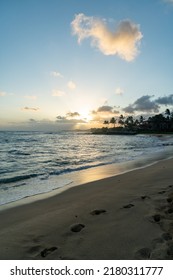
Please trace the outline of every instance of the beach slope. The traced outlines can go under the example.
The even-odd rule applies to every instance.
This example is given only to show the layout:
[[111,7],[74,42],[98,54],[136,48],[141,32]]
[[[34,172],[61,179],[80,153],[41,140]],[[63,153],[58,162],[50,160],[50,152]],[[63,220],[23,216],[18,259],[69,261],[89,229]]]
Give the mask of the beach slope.
[[173,159],[167,159],[159,162],[151,166],[132,171],[112,177],[74,187],[58,195],[16,207],[0,211],[0,246],[1,250],[0,259],[75,259],[79,260],[86,259],[91,260],[108,259],[113,260],[120,259],[173,259],[173,168]]

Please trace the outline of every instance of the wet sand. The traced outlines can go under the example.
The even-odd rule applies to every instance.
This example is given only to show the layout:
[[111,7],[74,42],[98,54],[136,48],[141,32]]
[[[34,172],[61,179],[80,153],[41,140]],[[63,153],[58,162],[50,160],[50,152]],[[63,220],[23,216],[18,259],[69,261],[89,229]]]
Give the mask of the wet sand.
[[84,259],[91,260],[108,259],[113,260],[120,259],[173,259],[173,159],[168,159],[144,168],[132,171],[112,177],[88,183],[74,187],[52,197],[27,204],[0,211],[0,259],[58,259],[80,260]]

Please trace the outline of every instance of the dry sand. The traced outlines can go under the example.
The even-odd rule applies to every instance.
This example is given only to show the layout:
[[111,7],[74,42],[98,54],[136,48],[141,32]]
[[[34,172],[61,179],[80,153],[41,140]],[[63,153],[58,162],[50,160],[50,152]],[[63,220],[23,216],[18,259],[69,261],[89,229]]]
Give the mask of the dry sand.
[[109,259],[113,260],[120,259],[173,259],[173,159],[161,161],[151,166],[133,171],[113,177],[81,185],[70,189],[58,195],[28,204],[8,209],[0,212],[0,259],[86,259],[90,260]]

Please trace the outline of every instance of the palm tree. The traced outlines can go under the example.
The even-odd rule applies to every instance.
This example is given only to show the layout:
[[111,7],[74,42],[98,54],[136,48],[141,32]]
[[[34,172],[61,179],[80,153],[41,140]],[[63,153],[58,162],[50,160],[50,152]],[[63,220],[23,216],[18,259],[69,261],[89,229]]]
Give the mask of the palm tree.
[[141,114],[139,121],[142,126],[144,122],[144,120],[145,120],[143,116]]
[[169,109],[168,108],[165,110],[165,114],[167,117],[167,119],[171,119],[170,118],[171,113]]
[[115,128],[116,120],[113,116],[110,121],[110,123],[114,125],[114,129]]
[[105,127],[108,129],[107,125],[109,125],[109,121],[106,120],[102,123],[107,126]]
[[128,116],[125,121],[125,126],[131,130],[134,126],[134,121],[133,116]]
[[118,123],[122,126],[124,126],[124,119],[125,119],[123,115],[121,114],[119,117]]
[[148,119],[152,129],[153,130],[161,132],[166,130],[167,128],[166,121],[165,117],[161,114],[156,114],[158,115],[155,115],[151,117],[148,118],[150,119]]

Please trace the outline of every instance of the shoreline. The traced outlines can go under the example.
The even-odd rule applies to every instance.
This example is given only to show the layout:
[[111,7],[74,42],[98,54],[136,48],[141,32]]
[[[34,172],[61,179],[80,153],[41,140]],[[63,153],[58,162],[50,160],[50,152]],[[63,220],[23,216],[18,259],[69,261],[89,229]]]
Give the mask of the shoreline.
[[[80,168],[71,172],[65,172],[59,175],[44,175],[43,178],[35,177],[31,178],[27,180],[22,180],[15,183],[14,182],[10,182],[1,186],[0,199],[0,211],[4,208],[12,207],[18,204],[26,203],[27,200],[29,203],[36,200],[48,197],[64,191],[69,188],[89,182],[109,177],[133,170],[139,168],[143,167],[165,158],[173,157],[173,149],[171,152],[172,138],[173,137],[169,136],[162,135],[161,141],[166,139],[163,145],[167,147],[162,148],[162,144],[158,145],[158,147],[154,147],[154,152],[151,151],[151,153],[144,151],[140,150],[135,152],[135,157],[133,154],[129,157],[124,156],[124,158],[120,159],[119,158],[115,159],[118,163],[112,162],[102,162],[95,166],[86,167]],[[5,193],[6,188],[9,191]],[[171,139],[171,142],[168,140]],[[162,150],[161,152],[158,150]]]
[[1,259],[173,259],[173,240],[173,226],[172,222],[173,214],[173,190],[172,169],[173,159],[167,159],[158,162],[147,167],[138,169],[121,174],[96,181],[89,182],[76,187],[71,188],[57,195],[13,208],[10,208],[0,212],[1,225],[0,232]]
[[[60,180],[69,181],[64,186],[52,189],[52,190],[34,194],[29,196],[23,197],[19,199],[5,203],[0,205],[0,212],[5,210],[26,204],[29,204],[40,200],[49,198],[60,194],[66,191],[71,188],[77,187],[81,185],[120,175],[126,174],[126,173],[151,166],[161,161],[173,158],[173,150],[171,155],[168,147],[166,151],[162,151],[156,152],[149,156],[148,154],[144,156],[137,159],[125,162],[122,162],[104,165],[99,166],[70,173],[60,175],[52,179],[48,179],[49,184],[58,185]],[[42,184],[47,181],[41,182]],[[36,183],[40,183],[38,180]]]

